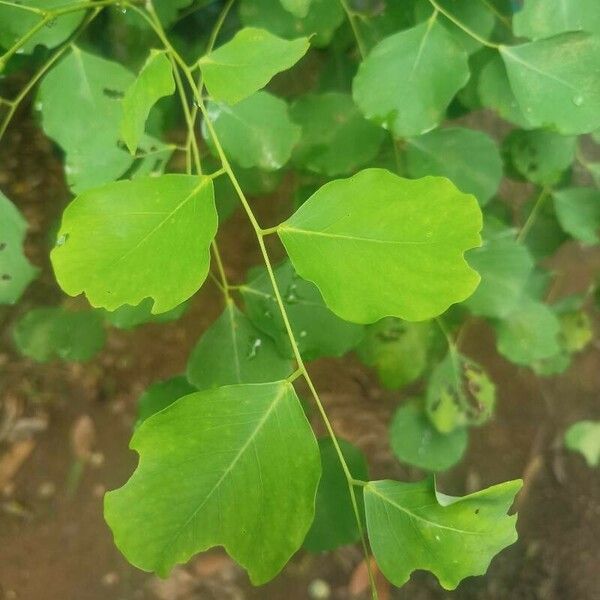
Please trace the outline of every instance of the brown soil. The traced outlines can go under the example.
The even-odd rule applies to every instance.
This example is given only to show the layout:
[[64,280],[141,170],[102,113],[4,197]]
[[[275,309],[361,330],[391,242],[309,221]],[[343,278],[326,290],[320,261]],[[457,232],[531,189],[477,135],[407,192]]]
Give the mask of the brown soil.
[[[10,130],[0,151],[0,186],[20,207],[32,226],[27,248],[32,260],[44,269],[19,306],[0,313],[0,432],[10,429],[11,436],[0,441],[0,460],[11,452],[27,451],[21,440],[32,437],[34,448],[11,479],[0,487],[0,599],[35,600],[181,600],[236,599],[299,600],[309,598],[309,586],[320,578],[331,587],[331,598],[350,599],[349,583],[361,556],[353,547],[320,558],[299,554],[275,583],[253,590],[242,573],[219,551],[208,554],[179,569],[164,583],[129,566],[117,552],[102,517],[102,493],[123,483],[136,465],[136,456],[127,449],[138,395],[152,381],[182,372],[191,346],[220,310],[220,295],[208,283],[194,300],[191,310],[176,324],[143,326],[132,332],[111,331],[104,352],[88,365],[36,364],[15,354],[10,337],[10,325],[18,315],[34,305],[57,303],[61,299],[48,265],[46,233],[68,199],[54,148],[38,134],[35,124],[24,118]],[[485,577],[470,579],[452,593],[442,591],[431,576],[418,572],[403,589],[391,591],[396,599],[433,600],[452,597],[462,600],[600,600],[600,476],[586,467],[581,457],[562,449],[561,437],[567,425],[581,418],[600,418],[600,350],[596,344],[580,355],[567,375],[542,381],[501,359],[495,352],[492,334],[484,324],[473,322],[463,340],[464,352],[483,363],[499,386],[498,412],[492,423],[473,432],[467,460],[440,479],[442,490],[458,495],[497,482],[524,476],[526,485],[518,500],[520,541],[497,557]],[[419,478],[419,473],[401,468],[390,455],[384,431],[401,394],[380,392],[372,375],[352,359],[319,361],[310,367],[339,433],[367,451],[373,476]],[[246,269],[258,261],[255,243],[242,215],[235,215],[219,235],[231,279],[240,281]],[[554,262],[563,274],[555,294],[585,288],[591,273],[599,270],[600,256],[569,245]],[[264,222],[276,222],[284,208],[271,197],[255,203]]]

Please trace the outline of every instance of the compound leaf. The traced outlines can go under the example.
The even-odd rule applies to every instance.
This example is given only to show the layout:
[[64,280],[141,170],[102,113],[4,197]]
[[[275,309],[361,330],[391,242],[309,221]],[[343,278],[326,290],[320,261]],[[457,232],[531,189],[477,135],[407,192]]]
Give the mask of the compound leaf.
[[174,93],[175,89],[175,83],[173,77],[171,64],[164,51],[151,50],[149,57],[135,80],[125,93],[123,100],[123,113],[120,132],[131,154],[135,154],[140,140],[144,132],[145,124],[151,109],[159,99]]
[[[291,157],[293,149],[300,137],[300,127],[291,122],[287,104],[282,100],[264,91],[260,91],[232,107],[224,103],[216,102],[209,102],[207,109],[217,135],[226,154],[232,158],[238,165],[244,168],[257,167],[265,171],[274,171],[285,165]],[[212,143],[205,124],[203,124],[203,134],[208,143]]]
[[131,479],[121,488],[105,496],[105,517],[114,534],[116,544],[130,562],[139,568],[166,576],[175,564],[185,562],[195,554],[221,544],[231,556],[248,571],[251,580],[255,585],[267,582],[277,574],[302,543],[313,519],[315,495],[321,471],[317,443],[291,383],[281,382],[227,386],[185,396],[145,421],[135,432],[130,446],[140,454],[139,464]]
[[448,177],[461,191],[474,195],[482,206],[486,204],[496,192],[502,179],[503,167],[501,156],[494,140],[484,133],[470,129],[454,127],[436,130],[419,137],[408,139],[406,157],[407,170],[411,177],[419,178],[429,175]]
[[447,107],[454,96],[466,83],[469,78],[467,54],[442,25],[431,19],[410,29],[400,32],[381,41],[361,64],[353,83],[353,95],[355,101],[365,116],[391,130],[396,137],[404,137],[420,135],[436,127],[443,118]]
[[437,493],[432,478],[416,483],[402,483],[388,480],[371,482],[365,487],[365,505],[369,538],[374,555],[383,574],[396,586],[405,585],[414,569],[430,570],[437,578],[444,589],[453,590],[465,577],[485,574],[493,556],[516,541],[516,516],[506,516],[522,484],[520,480],[505,482],[463,497],[451,497]]
[[600,242],[598,234],[600,227],[600,193],[597,189],[581,187],[563,189],[553,192],[554,204],[558,220],[561,226],[566,233],[586,244],[592,245]]
[[[39,44],[50,48],[57,46],[72,34],[85,16],[84,6],[81,10],[61,15],[36,31],[32,37],[21,46],[20,52],[31,54]],[[43,16],[32,11],[25,10],[17,6],[0,5],[0,47],[7,49],[11,47],[42,21]],[[17,4],[44,10],[57,10],[73,5],[73,0],[23,0]]]
[[591,132],[600,127],[600,78],[597,74],[600,69],[600,36],[581,32],[569,32],[546,39],[515,46],[501,46],[500,51],[506,66],[512,89],[531,127],[552,127],[564,135],[577,135]]
[[[312,283],[300,278],[289,261],[285,261],[275,268],[274,272],[299,350],[305,359],[311,360],[324,356],[342,356],[355,347],[360,341],[363,335],[363,327],[343,320],[329,310],[316,286]],[[266,269],[261,269],[251,280],[240,288],[249,317],[255,326],[273,339],[280,353],[291,358],[293,354],[283,320],[280,313],[271,282]]]
[[328,307],[343,319],[357,323],[372,323],[386,316],[395,316],[409,320],[426,320],[442,313],[453,303],[462,301],[474,291],[479,281],[479,276],[465,261],[463,252],[480,244],[481,214],[475,197],[461,193],[448,179],[431,177],[415,180],[404,179],[382,169],[366,169],[348,179],[332,181],[318,190],[286,221],[278,227],[278,233],[298,274],[318,286]]
[[68,361],[87,361],[103,348],[105,340],[105,333],[100,315],[95,311],[69,311],[59,307],[33,309],[25,314],[16,324],[13,333],[15,344],[20,352],[38,362],[44,362],[56,358]]
[[278,352],[273,341],[256,328],[248,318],[230,301],[221,315],[201,337],[189,357],[187,368],[187,378],[199,389],[203,389],[239,383],[259,383],[277,381],[289,375],[293,370],[291,361],[282,357]]
[[575,423],[569,427],[565,434],[565,445],[568,449],[580,452],[584,457],[589,467],[597,467],[600,463],[600,421],[590,421],[589,420]]
[[[333,550],[341,546],[356,542],[360,536],[346,477],[331,438],[324,438],[319,440],[319,448],[321,456],[322,474],[317,493],[316,499],[314,520],[304,542],[304,548],[312,552],[323,552]],[[367,461],[362,451],[343,439],[337,439],[338,443],[353,478],[365,481],[368,477]],[[360,516],[364,519],[364,506],[361,495],[356,497]]]
[[14,304],[21,296],[25,289],[38,273],[38,269],[30,264],[23,252],[23,242],[26,234],[27,224],[16,207],[0,191],[0,304]]
[[391,447],[394,454],[399,460],[413,466],[435,472],[449,469],[461,459],[466,449],[468,441],[467,431],[464,427],[456,429],[449,433],[440,433],[431,423],[417,400],[410,400],[397,409],[390,427],[389,436]]
[[309,48],[308,38],[304,37],[289,41],[276,36],[264,29],[249,27],[242,29],[228,42],[209,54],[202,57],[198,63],[202,72],[203,81],[213,99],[232,105],[250,96],[267,85],[276,74],[290,68],[302,58]]
[[564,136],[550,130],[541,129],[528,131],[520,130],[513,130],[503,142],[510,161],[510,165],[519,175],[532,182],[542,186],[550,186],[555,185],[560,181],[575,159],[576,149],[576,138],[571,136]]
[[294,162],[300,166],[317,173],[329,176],[347,175],[376,157],[385,135],[384,131],[363,117],[349,95],[335,92],[319,94],[309,94],[299,98],[291,107],[290,112],[292,119],[302,127],[302,136],[294,154]]
[[526,284],[533,270],[534,260],[526,246],[517,242],[513,230],[496,223],[489,222],[485,225],[483,235],[484,242],[482,246],[469,252],[467,256],[470,264],[478,271],[481,277],[481,283],[473,295],[466,300],[465,304],[473,314],[493,318],[502,318],[511,312],[520,300]]
[[571,31],[586,31],[600,34],[600,13],[596,0],[525,0],[524,5],[513,17],[513,30],[516,36],[534,39],[546,38],[558,34]]
[[132,164],[134,159],[128,152],[120,147],[120,126],[122,114],[122,98],[134,79],[132,74],[120,64],[89,54],[72,45],[68,55],[45,76],[40,86],[36,105],[41,112],[43,129],[65,152],[65,172],[68,183],[74,193],[79,193],[85,190],[118,179]]
[[382,385],[389,389],[396,389],[411,383],[420,377],[426,369],[429,352],[433,336],[432,326],[431,322],[412,323],[389,317],[366,327],[366,334],[363,340],[356,350],[359,357],[363,363],[375,369]]
[[322,0],[311,0],[305,15],[300,15],[300,8],[296,11],[287,10],[293,4],[297,7],[308,5],[308,0],[243,0],[240,5],[240,17],[243,25],[267,29],[272,33],[284,38],[292,39],[302,36],[310,37],[313,45],[317,47],[323,47],[329,44],[335,32],[344,20],[344,13],[340,1]]
[[125,303],[134,306],[149,297],[154,299],[153,314],[172,310],[196,292],[207,276],[210,260],[209,248],[217,229],[217,221],[212,182],[209,177],[178,175],[164,175],[160,177],[143,177],[130,181],[119,181],[85,192],[72,201],[65,211],[56,246],[50,254],[57,279],[64,291],[74,296],[84,292],[93,306],[114,310]]

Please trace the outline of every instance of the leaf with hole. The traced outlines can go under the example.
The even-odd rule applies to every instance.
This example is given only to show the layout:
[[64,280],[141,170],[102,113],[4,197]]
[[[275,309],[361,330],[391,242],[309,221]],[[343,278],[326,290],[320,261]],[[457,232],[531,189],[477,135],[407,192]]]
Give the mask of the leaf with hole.
[[[315,285],[299,277],[289,261],[284,261],[273,270],[301,355],[309,361],[323,356],[342,356],[354,348],[360,342],[365,329],[358,325],[344,321],[329,310]],[[248,315],[255,326],[273,339],[280,353],[291,358],[293,354],[283,320],[281,316],[272,285],[266,269],[260,269],[240,289]]]
[[550,127],[565,135],[577,135],[591,132],[600,127],[600,78],[597,74],[600,67],[600,36],[581,32],[572,32],[516,46],[500,46],[500,52],[506,66],[510,83],[517,100],[531,127]]
[[23,246],[27,228],[27,224],[18,210],[10,200],[0,192],[0,304],[14,304],[22,295],[27,287],[38,274],[38,269],[31,265],[24,253]]
[[376,45],[360,66],[353,84],[353,96],[356,103],[366,117],[387,128],[397,137],[406,137],[420,135],[436,127],[441,121],[454,95],[467,83],[469,76],[467,54],[442,25],[431,19],[426,22],[388,37]]
[[175,90],[175,83],[173,77],[171,64],[165,51],[152,50],[136,79],[124,94],[122,107],[123,112],[120,130],[121,135],[131,154],[135,154],[144,132],[146,121],[153,106],[163,97],[172,95]]
[[71,311],[58,307],[33,308],[17,321],[13,333],[15,344],[20,353],[39,362],[45,362],[57,358],[67,361],[88,361],[100,351],[104,345],[105,335],[101,316],[95,311],[89,310],[83,311]]
[[134,306],[150,296],[154,301],[152,314],[170,311],[193,295],[203,283],[208,273],[210,258],[209,248],[217,229],[217,221],[212,182],[209,177],[180,175],[164,175],[160,177],[139,178],[131,181],[119,181],[85,192],[73,200],[64,213],[57,244],[50,254],[57,280],[65,292],[73,296],[84,293],[92,305],[112,311],[125,304]]
[[266,86],[277,73],[289,69],[301,59],[309,48],[309,39],[304,37],[289,41],[276,36],[264,29],[246,27],[237,32],[233,39],[199,59],[198,64],[202,72],[203,82],[214,100],[232,105],[238,103]]
[[36,107],[40,111],[43,129],[65,152],[65,172],[70,189],[75,193],[110,182],[123,175],[132,164],[134,159],[126,150],[120,147],[120,126],[122,114],[122,98],[134,79],[133,75],[120,64],[83,51],[73,45],[70,51],[44,78],[39,88]]
[[407,171],[411,177],[419,178],[429,175],[448,177],[461,191],[474,195],[483,207],[497,191],[502,177],[503,170],[502,160],[497,145],[494,140],[484,133],[466,128],[452,127],[433,131],[422,136],[407,139],[406,160]]
[[[293,123],[290,118],[287,104],[282,100],[266,92],[261,91],[240,102],[234,106],[212,101],[207,106],[209,116],[224,150],[238,165],[244,168],[256,167],[266,171],[272,171],[280,169],[290,160],[293,149],[300,137],[300,127]],[[205,123],[203,126],[203,136],[212,147],[212,140]]]
[[424,372],[427,366],[434,333],[432,323],[428,321],[417,323],[412,323],[389,317],[366,327],[366,333],[363,340],[356,350],[359,357],[364,364],[375,369],[382,386],[389,389],[397,389],[409,384],[418,379]]
[[184,314],[188,307],[189,302],[184,302],[169,311],[158,314],[152,314],[153,300],[150,298],[146,298],[140,303],[134,306],[125,304],[113,311],[109,311],[103,310],[104,317],[109,324],[119,329],[129,330],[148,323],[165,323],[177,320]]
[[295,214],[278,227],[278,233],[298,274],[317,285],[330,309],[343,319],[357,323],[372,323],[386,316],[394,316],[408,320],[425,320],[441,314],[452,304],[466,299],[477,287],[479,276],[465,261],[464,252],[480,245],[481,212],[474,197],[461,193],[448,179],[432,177],[415,180],[404,179],[382,169],[367,169],[348,179],[332,181],[321,188],[298,209]]
[[256,328],[248,318],[230,301],[221,315],[202,335],[189,356],[187,368],[187,378],[197,389],[203,389],[239,383],[259,383],[277,381],[286,377],[293,372],[292,362],[279,354],[273,341]]
[[418,400],[414,399],[407,401],[397,409],[391,422],[389,434],[390,443],[393,453],[400,461],[425,470],[436,472],[448,469],[460,461],[467,447],[468,439],[467,431],[464,427],[458,428],[448,433],[440,433],[431,423]]
[[[304,548],[311,552],[323,552],[333,550],[341,546],[353,543],[359,540],[360,535],[346,477],[331,438],[324,438],[319,440],[322,471],[316,498],[314,520],[304,542]],[[362,451],[343,439],[337,439],[352,478],[365,481],[368,477],[367,461]],[[364,507],[361,494],[356,493],[357,506],[361,519],[364,523]]]
[[105,495],[105,517],[113,532],[116,544],[130,562],[139,568],[166,576],[176,564],[188,561],[193,555],[218,545],[223,546],[233,559],[246,569],[254,585],[267,582],[277,574],[302,543],[313,519],[315,497],[321,470],[317,443],[291,383],[282,382],[228,386],[185,396],[145,421],[135,432],[130,446],[140,454],[139,465],[130,480],[122,487]]
[[506,482],[462,497],[445,496],[435,489],[432,478],[416,483],[404,483],[389,481],[369,482],[364,491],[368,533],[373,553],[383,574],[396,586],[405,585],[414,570],[421,569],[433,572],[443,589],[454,590],[465,577],[484,574],[494,556],[518,539],[515,528],[516,516],[506,515],[523,483],[519,480]]

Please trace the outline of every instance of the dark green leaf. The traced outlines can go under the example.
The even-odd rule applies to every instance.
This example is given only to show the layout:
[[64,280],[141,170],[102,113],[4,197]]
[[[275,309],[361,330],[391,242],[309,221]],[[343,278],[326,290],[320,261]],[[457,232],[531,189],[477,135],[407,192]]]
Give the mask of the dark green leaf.
[[177,320],[184,314],[188,307],[188,302],[184,302],[171,310],[160,314],[152,314],[152,310],[153,302],[151,298],[146,298],[142,302],[135,306],[125,304],[113,311],[104,311],[104,315],[107,321],[115,327],[126,330],[135,328],[141,325],[149,323],[164,323]]
[[184,376],[176,376],[169,379],[158,381],[149,386],[140,397],[138,401],[138,419],[136,427],[152,415],[162,410],[180,398],[197,391],[195,387],[190,384]]
[[593,245],[600,242],[598,234],[600,227],[600,191],[595,188],[570,188],[553,191],[555,209],[558,220],[564,231],[585,244]]

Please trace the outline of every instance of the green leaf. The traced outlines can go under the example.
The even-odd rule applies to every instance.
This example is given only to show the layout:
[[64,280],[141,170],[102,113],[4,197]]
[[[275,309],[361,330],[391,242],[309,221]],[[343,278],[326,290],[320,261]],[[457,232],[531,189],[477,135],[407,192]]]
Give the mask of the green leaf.
[[409,176],[417,178],[429,175],[448,177],[461,191],[474,195],[482,206],[486,204],[496,192],[502,179],[503,165],[498,148],[494,140],[484,133],[470,129],[457,127],[437,130],[416,138],[409,138],[407,142],[406,163]]
[[182,397],[197,391],[195,387],[191,385],[184,376],[177,376],[164,380],[155,382],[146,389],[140,397],[138,401],[138,418],[136,428],[149,417],[171,405],[177,400]]
[[[316,497],[314,520],[304,542],[304,548],[311,552],[323,552],[333,550],[341,546],[356,542],[360,537],[346,477],[331,438],[324,438],[319,440],[319,448],[321,456],[322,474]],[[342,439],[337,439],[338,443],[353,478],[359,480],[366,480],[368,476],[367,462],[363,453],[356,447]],[[364,519],[364,506],[361,494],[356,497],[360,516]]]
[[[20,48],[19,52],[31,54],[39,44],[50,48],[57,46],[71,35],[81,22],[85,14],[84,9],[62,15],[51,21],[40,29]],[[9,49],[21,38],[40,23],[43,17],[39,14],[16,7],[5,5],[0,5],[0,46]],[[45,10],[54,10],[67,7],[74,4],[73,0],[23,0],[14,3]]]
[[255,585],[267,582],[277,574],[302,543],[313,519],[315,496],[320,475],[318,445],[291,383],[282,382],[229,386],[188,395],[148,419],[136,431],[129,446],[140,454],[139,466],[129,481],[121,488],[105,495],[105,517],[113,532],[116,544],[130,562],[139,568],[166,576],[175,564],[185,562],[197,553],[220,544],[247,572]]
[[558,342],[558,335],[560,331],[560,324],[558,318],[548,306],[540,302],[524,297],[511,313],[496,325],[498,351],[509,360],[517,364],[529,365],[537,361],[545,359],[557,354],[560,350]]
[[431,422],[440,433],[448,434],[466,426],[478,426],[483,424],[491,418],[495,406],[496,396],[495,386],[481,366],[473,361],[451,349],[444,359],[433,370],[427,387],[426,398],[426,410]]
[[320,94],[310,94],[300,97],[292,106],[290,112],[292,119],[302,127],[302,137],[294,153],[294,162],[298,165],[314,172],[328,176],[347,175],[374,159],[378,153],[385,134],[383,130],[365,119],[361,114],[349,95],[335,92]]
[[132,329],[144,324],[151,323],[165,323],[177,320],[182,316],[187,309],[189,303],[185,302],[166,312],[159,314],[152,314],[152,310],[153,302],[151,298],[146,298],[142,302],[135,306],[125,304],[121,306],[114,311],[103,311],[106,320],[113,326],[120,329],[127,330]]
[[526,246],[516,241],[514,230],[493,222],[487,222],[484,227],[483,237],[484,241],[482,247],[473,250],[468,253],[468,261],[479,273],[481,277],[481,283],[473,295],[465,301],[465,304],[474,315],[496,318],[502,318],[511,312],[520,301],[525,287],[534,267],[534,260]]
[[506,66],[512,89],[522,110],[532,127],[551,127],[565,135],[574,135],[588,133],[600,127],[600,78],[596,75],[600,67],[600,36],[581,32],[572,32],[516,46],[501,46],[500,51]]
[[149,297],[154,299],[153,314],[169,311],[185,301],[199,289],[208,274],[210,259],[209,248],[217,229],[217,219],[211,178],[181,175],[164,175],[113,183],[85,192],[72,201],[65,211],[56,246],[50,253],[57,280],[64,291],[73,296],[85,293],[92,306],[114,310],[125,303],[134,306]]
[[199,6],[203,6],[209,3],[210,0],[153,0],[153,4],[156,12],[160,20],[164,27],[169,28],[177,20],[180,10],[187,7],[194,2],[195,5]]
[[531,131],[513,130],[504,141],[504,147],[509,156],[510,164],[523,178],[542,186],[552,186],[558,183],[574,161],[576,150],[576,138],[563,136],[550,130],[535,130]]
[[403,483],[392,481],[370,482],[365,489],[365,505],[369,538],[374,555],[383,574],[396,586],[405,585],[414,570],[423,569],[432,572],[438,579],[443,589],[454,590],[464,578],[485,573],[493,557],[516,540],[516,516],[505,516],[522,484],[520,480],[505,482],[463,497],[445,496],[436,491],[432,478],[418,483]]
[[284,378],[292,373],[293,367],[290,361],[282,357],[278,352],[273,341],[256,328],[246,316],[230,301],[221,315],[201,337],[189,357],[187,368],[187,379],[199,389],[203,389],[239,383],[259,383],[277,381]]
[[[209,102],[207,109],[217,135],[227,156],[244,168],[257,167],[266,171],[278,170],[289,161],[293,149],[300,137],[300,128],[291,121],[286,102],[266,92],[260,91],[232,107],[226,104],[217,102]],[[205,124],[203,124],[203,135],[208,142],[212,143]]]
[[[344,321],[330,311],[325,304],[320,293],[315,285],[298,277],[290,261],[286,261],[275,268],[274,273],[301,355],[308,361],[324,356],[342,356],[355,347],[360,341],[364,332],[364,328],[352,323]],[[280,353],[291,358],[293,354],[283,320],[280,313],[271,282],[266,269],[260,269],[246,284],[240,287],[249,317],[255,326],[273,339]]]
[[159,99],[173,94],[175,90],[175,83],[173,77],[171,64],[164,51],[151,50],[148,58],[134,82],[127,90],[123,99],[123,114],[120,129],[121,135],[131,154],[135,154],[145,128],[145,124],[151,109]]
[[597,467],[600,463],[600,421],[592,421],[588,420],[575,423],[569,427],[565,434],[565,445],[568,449],[580,452],[584,457],[589,467]]
[[480,102],[485,107],[491,108],[496,112],[504,119],[520,127],[526,128],[529,127],[529,122],[519,105],[510,85],[505,65],[501,57],[496,53],[487,64],[482,69],[479,78],[477,89]]
[[592,322],[586,312],[582,310],[571,310],[559,315],[561,330],[559,338],[559,342],[567,353],[574,353],[583,350],[593,339],[594,335]]
[[[479,0],[438,0],[438,4],[457,19],[461,23],[484,39],[489,38],[493,31],[496,21],[494,14],[487,5]],[[481,48],[482,44],[464,31],[443,15],[438,15],[441,24],[451,33],[454,38],[468,53],[472,53]],[[415,9],[416,17],[420,21],[430,18],[434,9],[428,0],[418,0]]]
[[40,86],[36,107],[41,111],[42,123],[45,133],[65,150],[65,172],[68,184],[75,193],[112,181],[124,174],[132,164],[134,159],[127,151],[119,147],[123,95],[134,79],[132,74],[119,64],[90,54],[72,45],[70,52],[44,78]]
[[394,454],[400,461],[416,467],[436,472],[448,469],[460,461],[466,449],[468,442],[468,435],[465,428],[458,428],[449,433],[443,434],[433,427],[417,400],[410,400],[397,409],[391,424],[389,435],[392,449]]
[[290,68],[304,56],[309,47],[309,40],[304,37],[289,41],[273,35],[267,30],[248,27],[238,31],[232,40],[200,59],[198,63],[202,72],[203,81],[213,99],[232,105],[250,96],[267,85],[276,74]]
[[593,188],[580,187],[563,189],[553,192],[555,210],[559,222],[564,231],[585,244],[593,245],[600,242],[598,234],[600,227],[600,191]]
[[358,323],[372,323],[386,316],[395,316],[409,320],[426,320],[442,313],[453,303],[462,301],[473,292],[479,281],[479,275],[469,267],[464,258],[464,251],[480,245],[481,213],[474,197],[460,193],[447,179],[430,177],[417,180],[404,179],[382,169],[367,169],[348,179],[332,181],[321,188],[299,208],[293,216],[278,227],[278,233],[299,275],[318,285],[326,303],[332,311],[345,320]]
[[72,312],[59,307],[51,308],[37,308],[29,311],[16,323],[13,333],[15,343],[20,353],[33,359],[38,362],[44,362],[56,358],[68,361],[88,361],[103,348],[105,337],[101,316],[94,310]]
[[363,363],[375,369],[383,387],[390,389],[398,389],[418,379],[424,372],[427,366],[433,334],[431,322],[412,323],[389,317],[366,327],[366,337],[357,348],[357,354]]
[[308,13],[310,7],[313,0],[280,0],[281,5],[289,12],[293,14],[296,17],[301,19],[306,17]]
[[420,135],[434,128],[443,120],[445,111],[456,92],[465,85],[469,78],[467,54],[442,25],[430,20],[412,28],[393,35],[381,41],[361,64],[354,80],[353,90],[354,100],[367,118],[376,122],[391,130],[396,137],[404,137]]
[[523,8],[516,12],[513,18],[513,30],[516,36],[534,39],[546,38],[564,32],[584,30],[590,32],[600,33],[600,13],[597,0],[525,0]]
[[[271,33],[284,38],[293,39],[299,36],[311,37],[311,44],[317,47],[323,47],[329,44],[335,32],[345,19],[343,10],[339,1],[325,0],[312,0],[305,16],[301,18],[284,8],[281,1],[267,0],[242,0],[239,11],[242,23],[246,26],[268,29]],[[289,6],[292,2],[297,5],[303,2],[305,5],[307,0],[284,0]]]
[[28,285],[38,275],[38,269],[30,264],[23,252],[23,245],[27,228],[27,224],[16,207],[0,191],[0,304],[14,304],[21,296]]
[[139,144],[137,158],[129,174],[129,178],[133,179],[145,176],[149,176],[156,177],[164,173],[171,158],[175,150],[175,146],[171,144],[166,144],[144,133]]

